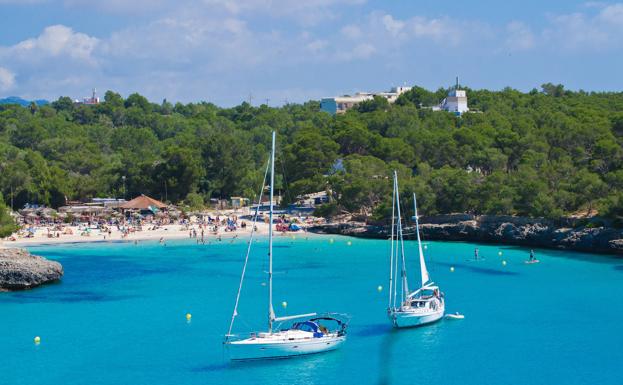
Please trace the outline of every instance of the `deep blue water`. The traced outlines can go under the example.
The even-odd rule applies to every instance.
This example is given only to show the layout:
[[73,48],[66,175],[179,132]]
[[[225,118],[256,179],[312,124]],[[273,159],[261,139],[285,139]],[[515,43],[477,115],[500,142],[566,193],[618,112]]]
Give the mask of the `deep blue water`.
[[[50,246],[33,247],[30,251],[61,262],[66,272],[61,282],[29,291],[0,294],[0,384],[135,384],[347,384],[622,384],[623,369],[623,261],[604,256],[548,250],[535,250],[541,264],[524,265],[529,249],[461,243],[430,242],[426,251],[431,275],[446,294],[447,312],[461,311],[467,317],[461,321],[446,320],[424,328],[394,331],[384,315],[387,299],[388,242],[335,237],[296,238],[282,237],[275,241],[275,302],[278,315],[315,311],[337,311],[351,314],[348,343],[339,351],[297,359],[231,364],[223,359],[222,342],[230,318],[246,245],[243,240],[200,246],[184,240],[172,242],[163,247],[156,242]],[[267,240],[262,238],[254,248],[235,330],[240,332],[265,329],[266,310],[265,261]],[[409,273],[414,286],[419,275],[414,244],[409,242]],[[477,245],[485,261],[468,261]],[[33,344],[34,336],[42,336],[40,345]],[[192,313],[192,322],[185,320],[185,313]],[[280,305],[283,300],[289,304],[285,311]],[[378,292],[378,284],[386,288]]]

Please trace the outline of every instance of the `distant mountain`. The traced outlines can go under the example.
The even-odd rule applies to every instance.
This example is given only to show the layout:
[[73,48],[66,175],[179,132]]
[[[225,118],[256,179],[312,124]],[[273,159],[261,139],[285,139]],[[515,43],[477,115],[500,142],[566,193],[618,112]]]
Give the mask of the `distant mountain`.
[[[0,105],[5,104],[18,104],[22,106],[29,106],[31,102],[31,101],[15,96],[11,96],[6,98],[0,99]],[[47,100],[39,99],[34,101],[38,106],[50,104]]]

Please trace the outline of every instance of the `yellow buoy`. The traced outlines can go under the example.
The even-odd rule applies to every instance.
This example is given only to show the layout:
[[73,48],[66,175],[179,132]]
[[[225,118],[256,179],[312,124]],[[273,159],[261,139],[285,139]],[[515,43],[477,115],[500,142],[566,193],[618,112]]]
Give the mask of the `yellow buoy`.
[[377,288],[377,291],[380,292],[383,290],[383,286],[379,285]]
[[282,303],[282,307],[286,308],[288,304],[286,301],[283,301]]
[[348,246],[351,246],[352,244],[351,240],[350,242],[349,240],[347,243]]
[[450,267],[450,271],[453,272],[455,271],[455,269],[452,265],[452,267]]
[[334,243],[334,239],[332,238],[330,238],[329,241],[330,244],[333,244]]
[[499,251],[498,254],[500,256],[502,256],[503,252],[502,254],[502,251]]
[[41,342],[41,338],[38,336],[37,335],[34,339],[34,343],[37,344],[39,344]]
[[506,266],[507,263],[506,260],[503,260],[502,263],[503,266]]
[[193,316],[189,313],[186,314],[186,319],[190,321],[192,317]]

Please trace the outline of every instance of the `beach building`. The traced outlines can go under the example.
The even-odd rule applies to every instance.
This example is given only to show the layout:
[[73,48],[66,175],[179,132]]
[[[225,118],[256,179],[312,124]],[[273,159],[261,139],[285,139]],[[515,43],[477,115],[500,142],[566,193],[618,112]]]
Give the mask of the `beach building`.
[[110,208],[114,209],[119,208],[124,204],[128,202],[124,199],[120,198],[93,198],[91,203],[88,203],[88,205],[100,205],[106,208]]
[[143,194],[119,206],[122,211],[129,210],[137,210],[142,212],[151,211],[152,213],[156,213],[160,210],[166,210],[168,206],[162,202],[147,196]]
[[459,116],[464,113],[469,111],[467,98],[466,91],[460,89],[458,76],[457,78],[455,87],[449,91],[448,95],[440,104],[437,108],[433,108],[433,110],[442,110],[454,113]]
[[400,87],[394,87],[388,92],[359,92],[354,95],[346,95],[334,97],[323,98],[321,101],[320,109],[333,115],[345,113],[348,110],[360,103],[367,100],[371,100],[376,96],[386,98],[389,103],[394,103],[401,94],[410,90],[411,87],[402,86]]
[[234,208],[239,208],[243,207],[248,206],[249,202],[249,200],[248,198],[238,197],[230,197],[231,205]]

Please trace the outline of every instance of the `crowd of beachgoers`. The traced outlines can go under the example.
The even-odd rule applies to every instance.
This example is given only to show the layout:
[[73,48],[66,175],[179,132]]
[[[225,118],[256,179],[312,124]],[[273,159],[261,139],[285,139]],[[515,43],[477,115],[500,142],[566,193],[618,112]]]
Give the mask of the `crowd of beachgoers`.
[[[125,241],[158,240],[163,243],[170,239],[177,239],[188,238],[195,239],[197,243],[208,243],[214,241],[220,241],[224,238],[237,238],[244,234],[248,234],[254,229],[260,235],[268,234],[268,215],[261,215],[255,223],[251,215],[241,215],[237,212],[231,210],[214,213],[206,213],[199,215],[192,215],[185,218],[174,218],[166,216],[156,217],[149,216],[143,217],[96,219],[91,220],[86,218],[69,223],[48,218],[36,218],[28,223],[22,223],[19,231],[4,239],[3,246],[22,246],[31,244],[50,243],[65,243],[127,240]],[[274,217],[274,225],[273,229],[283,234],[292,231],[306,231],[307,225],[316,224],[323,219],[310,217],[284,216]]]

